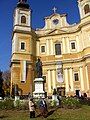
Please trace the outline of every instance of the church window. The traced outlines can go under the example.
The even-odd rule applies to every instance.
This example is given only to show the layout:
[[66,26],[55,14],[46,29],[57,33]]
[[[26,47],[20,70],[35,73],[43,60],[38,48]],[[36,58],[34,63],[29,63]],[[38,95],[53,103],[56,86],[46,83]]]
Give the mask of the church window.
[[25,43],[23,42],[21,42],[21,50],[25,50]]
[[71,49],[76,49],[75,46],[75,42],[71,42]]
[[88,4],[87,3],[84,7],[84,10],[85,14],[89,13],[90,12],[90,8]]
[[79,80],[78,73],[79,72],[75,73],[74,74],[74,80],[77,81]]
[[58,43],[56,44],[55,45],[55,54],[57,55],[61,55],[61,45],[62,44]]
[[53,22],[56,26],[59,22],[59,20],[58,19],[54,19]]
[[44,53],[45,51],[45,46],[41,46],[41,53]]
[[26,17],[25,16],[21,16],[21,23],[26,23]]

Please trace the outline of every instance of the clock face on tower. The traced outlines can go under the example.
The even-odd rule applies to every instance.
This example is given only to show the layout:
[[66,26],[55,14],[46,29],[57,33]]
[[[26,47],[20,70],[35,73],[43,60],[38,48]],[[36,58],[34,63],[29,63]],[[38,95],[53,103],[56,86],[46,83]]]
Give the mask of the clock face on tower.
[[53,24],[57,25],[59,22],[59,20],[58,19],[54,19],[53,22]]

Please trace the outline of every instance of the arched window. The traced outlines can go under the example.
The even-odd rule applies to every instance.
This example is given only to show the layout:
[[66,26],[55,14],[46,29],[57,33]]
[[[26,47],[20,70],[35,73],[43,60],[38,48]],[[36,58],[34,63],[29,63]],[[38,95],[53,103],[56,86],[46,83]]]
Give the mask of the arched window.
[[88,4],[87,3],[84,7],[84,10],[85,14],[89,13],[90,12],[90,8]]
[[26,17],[25,16],[21,16],[21,23],[26,23]]

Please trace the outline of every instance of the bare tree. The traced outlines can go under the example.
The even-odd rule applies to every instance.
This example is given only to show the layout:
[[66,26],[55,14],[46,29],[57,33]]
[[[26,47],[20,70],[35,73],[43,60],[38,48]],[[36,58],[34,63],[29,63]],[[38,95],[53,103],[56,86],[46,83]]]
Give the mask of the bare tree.
[[6,96],[10,95],[10,86],[11,74],[10,70],[8,70],[2,73],[4,74],[2,75],[3,79],[3,88]]

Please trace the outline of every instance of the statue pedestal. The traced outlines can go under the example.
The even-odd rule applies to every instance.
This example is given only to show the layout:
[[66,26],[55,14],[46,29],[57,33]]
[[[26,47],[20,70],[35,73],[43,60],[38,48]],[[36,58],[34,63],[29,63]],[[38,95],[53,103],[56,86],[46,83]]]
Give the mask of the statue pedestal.
[[44,79],[42,78],[35,78],[34,82],[35,86],[35,91],[33,93],[34,98],[38,98],[42,97],[45,98],[44,83]]

